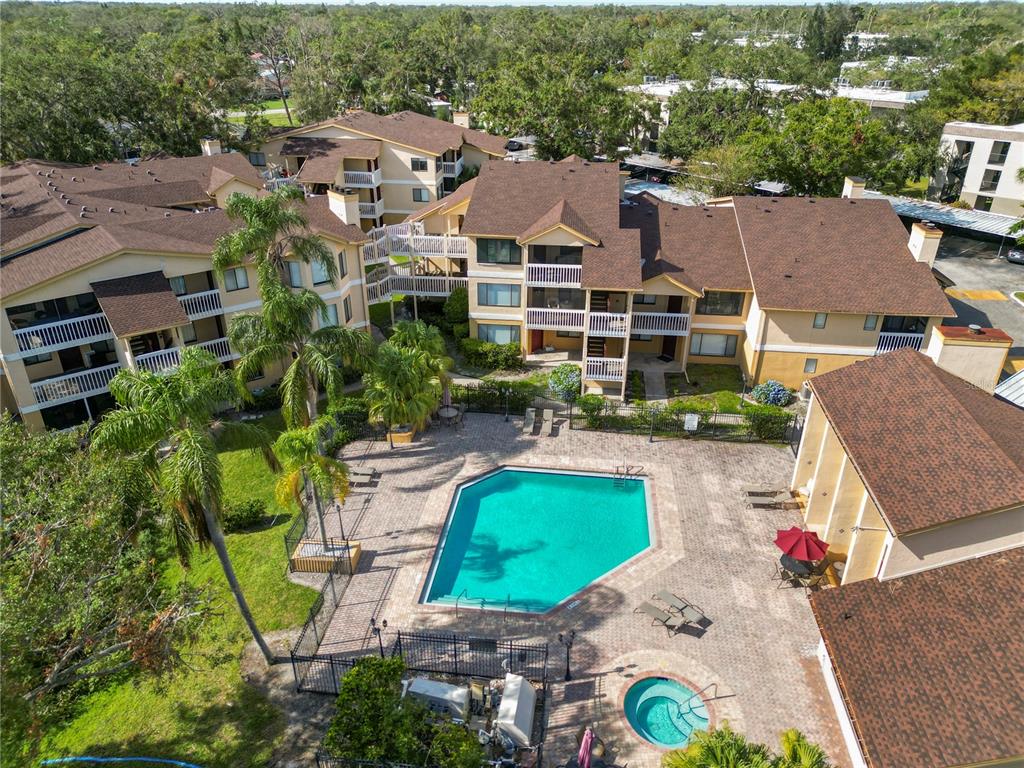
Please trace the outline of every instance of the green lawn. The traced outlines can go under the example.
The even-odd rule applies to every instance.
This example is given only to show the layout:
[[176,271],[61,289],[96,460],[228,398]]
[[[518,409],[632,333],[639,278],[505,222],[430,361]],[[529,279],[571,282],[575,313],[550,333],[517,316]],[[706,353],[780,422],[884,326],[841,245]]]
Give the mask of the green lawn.
[[1018,300],[1024,302],[1024,291],[1016,291],[1018,292],[1014,292],[1013,296]]
[[[293,117],[293,122],[289,123],[288,118],[286,114],[281,113],[279,114],[266,114],[264,116],[271,126],[288,126],[293,125],[297,126],[301,124]],[[245,122],[244,117],[227,117],[227,122],[241,124]]]
[[[284,727],[282,715],[240,677],[239,656],[249,636],[226,587],[219,565],[212,551],[196,554],[187,577],[194,583],[210,583],[216,599],[217,614],[206,625],[196,646],[188,650],[187,667],[162,682],[142,677],[116,683],[82,700],[74,717],[60,730],[47,733],[40,751],[42,756],[71,755],[140,756],[187,759],[211,768],[265,764]],[[231,445],[234,449],[221,452],[227,501],[258,496],[267,499],[269,516],[277,515],[276,522],[251,532],[230,534],[226,540],[238,576],[261,630],[268,632],[302,625],[316,592],[287,581],[283,535],[295,511],[280,508],[273,499],[274,475],[250,451]],[[171,584],[184,577],[186,572],[175,563],[167,567],[166,578]],[[267,428],[278,432],[283,426],[278,412],[262,420]]]
[[713,364],[690,364],[687,368],[689,376],[689,383],[681,373],[666,373],[666,387],[669,398],[674,399],[683,397],[692,398],[715,403],[719,411],[725,413],[739,413],[743,384],[741,371],[737,366]]

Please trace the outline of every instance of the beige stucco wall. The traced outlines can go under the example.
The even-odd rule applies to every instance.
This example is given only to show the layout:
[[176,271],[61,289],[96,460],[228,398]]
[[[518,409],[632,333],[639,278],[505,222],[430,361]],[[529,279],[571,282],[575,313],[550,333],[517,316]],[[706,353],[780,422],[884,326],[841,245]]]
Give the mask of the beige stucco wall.
[[216,205],[221,208],[226,207],[229,198],[232,194],[239,193],[247,196],[251,196],[257,192],[258,188],[237,179],[233,179],[215,191]]
[[931,335],[927,353],[935,361],[938,366],[992,394],[997,383],[1009,352],[1010,342],[1003,343],[965,342],[946,339],[936,330]]

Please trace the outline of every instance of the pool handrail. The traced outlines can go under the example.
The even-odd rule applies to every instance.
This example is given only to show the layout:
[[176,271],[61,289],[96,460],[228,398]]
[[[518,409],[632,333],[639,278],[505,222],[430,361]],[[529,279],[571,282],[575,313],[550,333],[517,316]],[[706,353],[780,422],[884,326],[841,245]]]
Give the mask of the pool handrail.
[[[683,716],[682,708],[685,706],[689,707],[691,701],[695,698],[701,697],[702,703],[708,700],[702,699],[702,694],[712,688],[714,688],[714,695],[708,699],[718,698],[718,682],[712,682],[693,694],[678,706],[679,715]],[[687,710],[692,712],[692,706]]]

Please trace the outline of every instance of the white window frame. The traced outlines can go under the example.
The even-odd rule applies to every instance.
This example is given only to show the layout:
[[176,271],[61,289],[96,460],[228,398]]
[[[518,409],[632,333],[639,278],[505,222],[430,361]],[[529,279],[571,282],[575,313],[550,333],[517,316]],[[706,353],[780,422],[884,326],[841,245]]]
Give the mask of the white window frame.
[[[230,269],[224,271],[224,278],[225,290],[229,292],[246,289],[249,287],[249,283],[247,271],[245,267],[237,267]],[[239,282],[239,276],[243,278]]]
[[827,324],[828,314],[829,313],[819,312],[814,315],[812,322],[812,328],[820,330],[825,328]]
[[413,201],[419,203],[430,202],[430,196],[429,189],[424,188],[414,187],[411,192]]
[[805,358],[803,373],[808,374],[815,374],[818,362],[818,358]]
[[878,327],[879,315],[875,314],[870,314],[865,316],[865,320],[863,328],[866,331],[875,331]]

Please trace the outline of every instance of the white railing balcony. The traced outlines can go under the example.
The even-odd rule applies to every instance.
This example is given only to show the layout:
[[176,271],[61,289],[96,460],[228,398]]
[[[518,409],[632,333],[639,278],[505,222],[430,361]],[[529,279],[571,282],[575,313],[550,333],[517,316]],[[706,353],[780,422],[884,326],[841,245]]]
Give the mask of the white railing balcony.
[[585,361],[584,380],[605,381],[621,381],[625,378],[626,362],[624,358],[603,358],[587,357]]
[[194,321],[223,313],[219,290],[214,289],[192,294],[181,295],[178,298],[190,321]]
[[583,331],[584,327],[585,311],[581,309],[560,309],[526,308],[526,324],[529,329],[564,331]]
[[52,322],[14,330],[13,334],[17,342],[19,351],[10,357],[17,358],[40,354],[64,347],[87,344],[113,337],[108,321],[102,313]]
[[391,301],[392,296],[391,291],[391,276],[386,276],[380,281],[367,285],[368,302],[371,304],[385,303]]
[[601,312],[590,312],[589,334],[604,337],[625,337],[629,332],[629,316],[625,314]]
[[109,365],[54,377],[30,383],[38,404],[55,404],[79,399],[108,391],[110,381],[121,368],[119,363]]
[[378,200],[374,202],[358,202],[359,216],[362,218],[378,218],[383,215],[384,209],[384,204],[383,200]]
[[381,185],[382,181],[382,173],[380,169],[372,171],[344,171],[344,183],[347,187],[358,188],[373,188]]
[[412,255],[427,257],[433,256],[438,257],[465,258],[468,256],[468,238],[459,236],[439,235],[415,235],[412,239]]
[[[135,357],[135,363],[139,369],[157,373],[161,373],[175,369],[180,363],[180,356],[181,348],[173,347],[166,349],[141,355]],[[227,338],[222,337],[209,341],[196,343],[191,346],[207,349],[221,362],[240,357],[237,353],[232,352]]]
[[643,312],[634,312],[632,320],[631,333],[638,334],[680,336],[685,336],[689,334],[690,320],[690,314]]
[[527,264],[526,277],[527,286],[548,287],[580,287],[582,266],[580,265],[538,264]]
[[875,354],[880,354],[908,347],[912,348],[919,351],[923,342],[924,337],[924,333],[881,332],[877,344]]
[[458,177],[464,169],[464,159],[460,157],[454,162],[442,162],[442,174],[446,177]]
[[450,295],[453,289],[458,286],[468,287],[468,277],[455,277],[428,275],[419,275],[415,276],[394,274],[390,276],[391,291],[402,294],[429,297],[445,297]]

